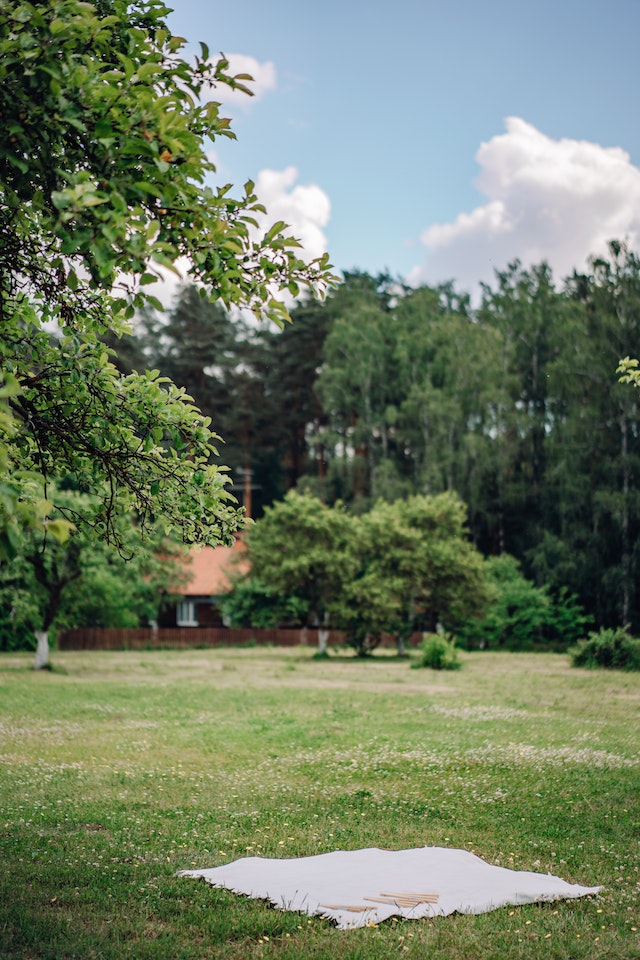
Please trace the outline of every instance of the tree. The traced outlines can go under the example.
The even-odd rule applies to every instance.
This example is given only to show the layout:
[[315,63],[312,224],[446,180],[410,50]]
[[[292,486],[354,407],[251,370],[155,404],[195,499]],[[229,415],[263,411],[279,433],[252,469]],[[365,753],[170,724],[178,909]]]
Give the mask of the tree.
[[283,500],[266,509],[263,517],[250,528],[247,539],[247,556],[249,561],[251,578],[283,598],[292,597],[308,612],[308,622],[319,629],[319,652],[326,652],[332,610],[337,599],[354,572],[354,562],[351,547],[349,517],[341,507],[329,508],[316,498],[290,491]]
[[484,286],[482,307],[478,312],[478,321],[497,338],[497,347],[493,353],[493,396],[488,400],[491,414],[485,423],[491,440],[492,457],[487,467],[485,483],[488,495],[492,495],[496,506],[480,534],[480,542],[487,551],[500,552],[509,551],[521,556],[541,538],[544,525],[544,497],[547,479],[547,441],[560,411],[551,388],[553,364],[561,350],[578,331],[572,322],[566,296],[555,289],[550,268],[544,262],[525,271],[517,259],[503,271],[497,271],[495,289]]
[[350,575],[332,599],[331,610],[332,623],[345,632],[347,642],[360,657],[367,656],[382,642],[383,635],[396,632],[402,620],[402,597],[406,572],[398,552],[391,556],[390,543],[397,544],[407,531],[386,526],[384,515],[386,504],[380,502],[367,514],[346,516],[349,527],[348,549],[351,561]]
[[375,552],[369,567],[376,570],[381,582],[392,581],[396,584],[398,616],[386,628],[396,634],[399,652],[403,653],[406,640],[417,629],[434,631],[439,623],[451,631],[468,617],[481,614],[488,598],[481,555],[469,541],[466,525],[466,507],[454,493],[443,493],[436,496],[417,495],[389,504],[380,501],[363,520],[371,527],[369,538]]
[[[241,366],[241,346],[245,325],[241,318],[233,319],[220,302],[212,302],[200,295],[199,288],[194,284],[184,284],[179,289],[172,305],[164,314],[146,311],[140,316],[136,339],[146,356],[146,367],[158,369],[161,375],[185,390],[202,414],[209,419],[215,432],[226,440],[212,459],[218,465],[226,464],[230,469],[245,462],[237,457],[237,447],[242,443],[241,438],[235,435],[234,413],[238,403],[237,385],[238,371]],[[121,358],[124,365],[136,359],[125,355]],[[115,349],[120,363],[121,347],[116,343]]]
[[49,631],[58,612],[64,591],[81,575],[80,559],[81,545],[77,538],[72,538],[65,543],[49,538],[47,550],[31,531],[24,545],[24,552],[16,555],[9,564],[2,568],[2,591],[7,607],[11,609],[10,616],[11,627],[19,629],[26,626],[35,636],[37,643],[34,669],[43,669],[49,665]]
[[324,357],[324,345],[332,313],[334,296],[329,296],[323,303],[306,297],[291,310],[293,323],[278,331],[262,327],[258,332],[259,346],[263,347],[266,364],[266,383],[277,405],[276,418],[278,432],[274,445],[278,448],[283,486],[281,496],[296,485],[301,478],[308,475],[322,485],[325,472],[325,456],[320,435],[326,419],[315,388]]
[[484,616],[465,618],[457,631],[458,639],[469,648],[501,647],[507,649],[565,649],[584,635],[590,620],[575,599],[564,590],[555,598],[546,587],[538,587],[523,575],[518,561],[508,553],[485,560],[485,569],[490,595]]
[[608,257],[593,258],[590,271],[584,275],[574,274],[566,283],[566,295],[580,319],[580,331],[555,365],[564,383],[564,408],[555,421],[547,444],[554,461],[553,482],[548,484],[548,506],[545,528],[557,537],[540,540],[539,549],[531,550],[530,565],[546,574],[553,571],[558,555],[571,574],[563,580],[594,616],[598,627],[639,623],[640,607],[637,585],[640,560],[640,409],[635,392],[616,382],[613,375],[620,358],[636,350],[640,328],[640,259],[624,243],[610,242]]
[[[71,533],[64,543],[34,530],[23,533],[15,556],[0,567],[0,601],[4,615],[0,615],[0,648],[15,648],[18,641],[28,644],[29,634],[37,639],[36,669],[46,667],[49,662],[49,634],[52,627],[103,626],[131,627],[157,619],[163,592],[180,582],[182,568],[178,563],[178,551],[167,542],[143,543],[138,527],[130,520],[120,519],[118,535],[128,554],[127,560],[103,542],[77,531]],[[77,513],[88,510],[87,496],[76,491],[60,489],[55,491],[55,501],[64,509]]]
[[[405,640],[415,629],[435,626],[440,621],[453,628],[464,619],[481,613],[487,598],[481,557],[466,539],[464,506],[450,493],[434,497],[415,497],[389,504],[381,501],[368,513],[354,516],[346,512],[343,506],[327,507],[318,499],[292,491],[251,528],[246,551],[250,565],[249,582],[281,599],[294,598],[309,611],[310,621],[325,634],[330,626],[345,631],[348,642],[360,657],[368,655],[381,641],[383,634],[395,634],[402,653]],[[327,635],[320,636],[320,650],[326,649]]]
[[500,372],[497,339],[492,330],[472,318],[466,298],[456,295],[451,284],[434,289],[423,287],[404,294],[394,310],[395,351],[398,381],[404,385],[398,401],[396,427],[399,448],[403,450],[413,491],[433,494],[455,490],[468,506],[471,515],[477,519],[488,463],[493,459],[488,452],[489,434],[493,425],[492,408]]
[[214,188],[206,182],[216,171],[207,157],[207,140],[234,136],[214,94],[219,85],[248,91],[249,76],[231,76],[224,56],[213,62],[205,45],[193,60],[180,56],[185,41],[172,35],[165,22],[169,9],[157,0],[41,0],[4,0],[0,6],[0,112],[4,134],[0,147],[0,351],[3,373],[1,402],[0,481],[6,494],[0,502],[1,550],[10,555],[20,525],[40,525],[52,510],[45,491],[53,478],[71,472],[81,488],[104,493],[88,513],[66,518],[90,527],[107,540],[117,540],[117,515],[136,511],[143,532],[158,517],[187,541],[227,543],[242,520],[229,495],[224,471],[214,463],[217,435],[185,393],[152,371],[121,374],[100,340],[109,333],[126,337],[136,309],[159,305],[147,289],[162,267],[173,271],[179,258],[210,300],[230,306],[243,306],[282,323],[288,314],[279,297],[284,290],[296,296],[304,285],[321,294],[333,280],[326,257],[306,264],[280,221],[261,233],[259,219],[265,213],[249,180],[241,197],[233,197],[229,184]]
[[308,610],[305,602],[294,596],[282,596],[273,589],[265,587],[253,578],[246,581],[238,581],[232,590],[219,599],[218,604],[226,624],[240,627],[249,626],[259,628],[273,628],[285,623],[297,624],[307,621]]
[[390,324],[390,277],[382,275],[375,278],[363,273],[355,272],[345,275],[344,283],[327,304],[331,319],[323,351],[323,363],[318,376],[317,391],[324,409],[326,424],[314,439],[329,455],[329,471],[321,492],[332,502],[342,500],[360,510],[368,508],[372,502],[375,469],[389,456],[389,430],[386,416],[396,380],[393,367],[392,332]]
[[219,302],[211,302],[201,296],[196,284],[182,284],[172,306],[164,315],[145,309],[135,319],[135,336],[122,341],[109,338],[116,355],[115,363],[125,374],[137,369],[154,368],[186,391],[224,440],[214,461],[217,465],[227,464],[237,494],[244,486],[244,475],[250,472],[254,491],[252,517],[261,515],[262,501],[271,502],[285,492],[282,480],[282,448],[285,444],[286,388],[274,367],[275,356],[268,344],[297,327],[297,323],[288,324],[276,333],[269,327],[251,325],[237,311],[232,314]]
[[337,434],[338,442],[342,448],[342,455],[360,463],[362,480],[354,480],[352,492],[355,499],[370,497],[372,477],[377,459],[375,445],[377,436],[384,452],[386,445],[386,432],[385,415],[388,385],[394,381],[388,368],[392,357],[388,335],[388,317],[372,298],[370,302],[363,301],[335,321],[325,343],[326,362],[319,379],[319,391]]

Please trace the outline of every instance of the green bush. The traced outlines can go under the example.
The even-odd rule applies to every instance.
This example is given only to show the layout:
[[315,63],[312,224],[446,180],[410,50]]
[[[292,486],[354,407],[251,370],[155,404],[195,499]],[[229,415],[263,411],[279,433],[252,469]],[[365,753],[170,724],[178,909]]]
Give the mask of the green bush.
[[33,632],[28,627],[21,623],[14,623],[11,614],[11,610],[0,611],[0,651],[4,652],[25,651],[23,650],[34,651],[36,647],[36,641]]
[[580,642],[570,651],[573,666],[579,667],[630,670],[640,670],[640,640],[631,636],[626,626],[621,628],[602,628],[598,631],[589,633],[587,639]]
[[588,627],[593,626],[593,618],[586,614],[576,596],[563,587],[560,591],[551,594],[552,604],[549,618],[543,631],[551,649],[566,649],[583,638]]
[[500,648],[514,650],[564,650],[584,636],[589,622],[576,598],[564,589],[554,596],[546,587],[538,587],[524,576],[516,559],[507,553],[485,560],[486,575],[492,595],[484,617],[467,620],[456,627],[458,643],[468,649]]
[[455,647],[455,639],[448,634],[432,633],[425,633],[418,649],[418,661],[411,666],[415,668],[429,668],[439,670],[453,670],[460,669],[461,665]]

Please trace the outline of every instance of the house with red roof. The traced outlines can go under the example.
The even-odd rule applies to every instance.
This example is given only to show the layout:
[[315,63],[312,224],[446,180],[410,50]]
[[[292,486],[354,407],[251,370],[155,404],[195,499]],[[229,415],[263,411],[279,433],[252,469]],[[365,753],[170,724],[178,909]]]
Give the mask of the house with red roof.
[[214,627],[223,625],[223,620],[218,604],[218,599],[232,589],[232,579],[245,573],[248,565],[245,555],[245,548],[238,539],[232,547],[222,546],[215,547],[205,546],[191,549],[186,553],[182,562],[183,574],[180,579],[180,587],[175,590],[176,603],[168,603],[160,620],[160,626],[197,627],[201,626]]

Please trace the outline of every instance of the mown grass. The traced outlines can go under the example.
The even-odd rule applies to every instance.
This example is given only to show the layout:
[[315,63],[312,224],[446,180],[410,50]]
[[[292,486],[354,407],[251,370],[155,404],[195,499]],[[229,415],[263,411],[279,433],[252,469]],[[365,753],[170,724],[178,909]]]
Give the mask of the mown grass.
[[[462,654],[463,669],[455,673],[410,670],[407,663],[382,654],[367,662],[345,656],[314,662],[311,650],[254,650],[57,653],[53,673],[33,673],[28,655],[0,656],[0,718],[2,737],[0,880],[0,955],[5,958],[153,958],[195,960],[206,958],[324,958],[386,960],[393,956],[452,960],[483,958],[557,958],[640,958],[639,874],[639,675],[572,669],[563,655]],[[291,856],[370,846],[397,848],[422,845],[460,846],[503,866],[554,873],[569,881],[606,887],[599,897],[416,922],[398,921],[353,931],[338,931],[328,921],[285,912],[176,875],[176,870],[217,865],[244,855]]]

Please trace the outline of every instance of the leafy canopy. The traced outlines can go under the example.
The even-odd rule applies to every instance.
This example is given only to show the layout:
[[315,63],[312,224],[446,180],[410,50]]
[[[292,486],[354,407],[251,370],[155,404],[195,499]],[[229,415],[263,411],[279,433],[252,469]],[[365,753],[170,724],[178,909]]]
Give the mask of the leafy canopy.
[[453,495],[416,496],[390,504],[380,500],[370,512],[361,516],[350,514],[339,504],[331,509],[316,498],[290,491],[284,500],[267,509],[251,529],[246,546],[250,564],[249,583],[272,592],[283,601],[294,597],[314,625],[322,624],[346,631],[347,642],[362,656],[376,647],[386,632],[403,638],[426,624],[435,624],[440,620],[453,627],[467,617],[481,614],[488,599],[481,556],[467,540],[464,505]]
[[[87,626],[135,627],[157,619],[160,605],[168,590],[182,584],[183,568],[180,563],[181,549],[148,537],[143,542],[137,527],[130,518],[119,518],[119,537],[127,552],[127,560],[101,541],[77,531],[64,544],[49,536],[45,541],[37,531],[23,531],[16,556],[0,566],[0,650],[34,647],[33,633],[56,628]],[[60,507],[80,512],[86,510],[88,495],[68,490],[55,490],[54,497]]]
[[247,75],[231,76],[225,57],[212,61],[206,48],[189,60],[183,55],[184,39],[172,35],[165,22],[169,9],[159,0],[37,0],[0,0],[0,117],[4,134],[0,144],[0,354],[3,372],[0,389],[0,553],[11,554],[20,525],[39,525],[52,509],[37,480],[72,473],[82,488],[107,490],[96,510],[74,520],[89,523],[106,539],[116,539],[115,515],[137,510],[143,527],[156,514],[188,541],[227,542],[240,521],[221,470],[209,464],[218,438],[185,393],[153,372],[120,376],[100,341],[106,334],[126,335],[136,308],[159,305],[148,289],[162,267],[175,271],[178,259],[208,298],[229,307],[243,306],[281,322],[288,316],[280,298],[284,290],[296,296],[304,286],[321,295],[333,280],[326,257],[306,264],[281,221],[260,233],[258,218],[265,212],[248,181],[241,196],[233,197],[230,185],[210,186],[215,169],[207,154],[211,140],[234,136],[215,96],[220,86],[247,90]]

